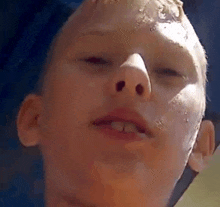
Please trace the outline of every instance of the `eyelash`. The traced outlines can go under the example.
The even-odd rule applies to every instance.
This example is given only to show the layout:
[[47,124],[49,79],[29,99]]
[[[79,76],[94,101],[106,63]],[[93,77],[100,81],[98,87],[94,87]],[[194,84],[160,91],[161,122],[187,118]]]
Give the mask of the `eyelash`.
[[156,70],[156,73],[160,76],[175,77],[179,77],[183,76],[176,71],[171,69],[166,69],[168,68],[164,69],[160,69]]
[[[107,65],[111,63],[110,62],[101,57],[98,57],[93,56],[86,58],[82,59],[82,61],[86,62],[86,63],[99,66],[103,65]],[[166,68],[164,69],[160,69],[156,70],[156,73],[160,76],[175,77],[179,77],[183,76],[176,71],[171,69]]]
[[96,65],[106,65],[110,63],[106,60],[100,57],[87,57],[89,58],[81,59],[84,61],[89,64]]

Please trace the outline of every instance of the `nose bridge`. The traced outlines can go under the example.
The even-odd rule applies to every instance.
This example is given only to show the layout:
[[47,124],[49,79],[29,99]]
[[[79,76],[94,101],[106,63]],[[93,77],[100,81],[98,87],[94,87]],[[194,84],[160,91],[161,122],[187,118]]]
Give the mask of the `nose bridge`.
[[151,85],[150,80],[146,66],[144,60],[139,53],[135,53],[131,55],[130,55],[122,65],[118,69],[113,81],[112,80],[113,88],[113,93],[117,94],[121,94],[128,93],[133,96],[141,96],[146,98],[150,98],[149,97],[151,93]]

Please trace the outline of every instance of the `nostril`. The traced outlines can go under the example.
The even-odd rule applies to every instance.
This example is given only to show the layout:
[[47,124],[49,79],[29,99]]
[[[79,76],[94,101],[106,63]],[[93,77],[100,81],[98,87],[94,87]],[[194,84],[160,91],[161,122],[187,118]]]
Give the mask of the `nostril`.
[[117,83],[116,86],[116,90],[118,91],[122,91],[122,90],[125,85],[125,81],[121,81]]
[[136,87],[136,92],[140,95],[142,95],[144,91],[144,89],[142,85],[140,84],[139,83]]

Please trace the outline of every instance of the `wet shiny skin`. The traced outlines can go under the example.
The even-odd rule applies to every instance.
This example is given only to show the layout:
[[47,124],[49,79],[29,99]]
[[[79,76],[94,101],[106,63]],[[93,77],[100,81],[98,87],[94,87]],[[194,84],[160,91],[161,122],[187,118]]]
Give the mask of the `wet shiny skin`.
[[[202,83],[201,69],[197,67],[199,65],[188,47],[187,39],[177,32],[182,26],[174,22],[169,23],[172,34],[175,34],[175,41],[155,16],[152,20],[137,23],[141,18],[139,12],[146,4],[144,0],[132,1],[131,7],[128,1],[123,1],[119,4],[105,4],[101,1],[95,2],[89,1],[85,3],[84,7],[69,20],[54,45],[52,58],[48,70],[43,98],[44,108],[40,122],[40,144],[45,161],[48,207],[52,198],[65,205],[65,199],[70,201],[74,198],[85,204],[91,204],[102,207],[165,206],[171,192],[177,180],[181,175],[187,162],[197,134],[205,105],[204,89]],[[115,140],[110,139],[98,130],[91,126],[91,122],[120,107],[126,107],[142,115],[154,136],[150,139],[122,144]],[[121,92],[116,90],[116,84],[121,80],[125,81],[125,86]],[[138,94],[135,88],[140,83],[144,89],[144,93]],[[151,3],[147,8],[146,14],[155,10],[155,4]],[[100,63],[94,62],[94,57],[99,59]],[[151,29],[154,24],[155,30]]]

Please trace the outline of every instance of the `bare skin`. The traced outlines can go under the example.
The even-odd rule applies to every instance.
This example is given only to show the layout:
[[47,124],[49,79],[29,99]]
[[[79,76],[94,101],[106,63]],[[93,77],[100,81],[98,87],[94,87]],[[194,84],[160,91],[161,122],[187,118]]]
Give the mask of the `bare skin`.
[[[202,120],[205,107],[205,93],[203,85],[204,80],[200,63],[205,61],[199,56],[195,56],[195,52],[188,40],[180,23],[182,10],[175,10],[176,20],[172,20],[172,16],[167,15],[165,21],[159,22],[158,15],[159,1],[138,0],[134,1],[120,0],[122,1],[86,1],[83,5],[68,21],[54,44],[52,57],[48,66],[43,95],[29,95],[24,101],[18,116],[18,131],[21,142],[26,146],[40,145],[45,162],[46,202],[46,207],[59,206],[136,207],[165,207],[177,181],[180,177],[187,163],[195,170],[199,172],[207,165],[207,161],[212,154],[214,147],[214,129],[211,122]],[[131,140],[115,139],[113,135],[129,137],[129,132],[122,135],[116,130],[112,128],[102,130],[92,124],[96,119],[104,116],[117,109],[133,112],[143,121],[144,127],[149,130],[143,137],[134,133]],[[125,81],[122,90],[117,90],[119,81]],[[192,38],[197,42],[197,36]],[[138,84],[141,89],[137,89]]]

